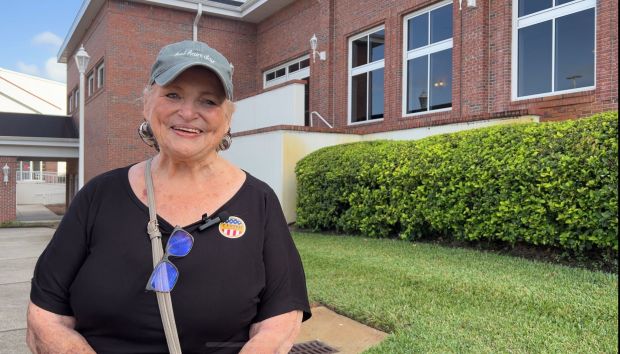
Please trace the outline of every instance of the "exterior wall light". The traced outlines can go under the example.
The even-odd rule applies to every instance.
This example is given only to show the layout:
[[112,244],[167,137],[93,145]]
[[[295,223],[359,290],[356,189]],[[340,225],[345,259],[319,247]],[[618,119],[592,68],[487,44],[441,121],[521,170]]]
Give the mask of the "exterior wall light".
[[79,74],[80,79],[79,86],[79,144],[78,177],[78,188],[81,189],[84,184],[84,99],[84,86],[85,76],[84,74],[87,68],[90,57],[82,45],[76,54],[75,59]]
[[4,184],[7,185],[9,180],[9,176],[10,168],[5,162],[5,165],[2,167],[3,179]]
[[[476,0],[466,0],[467,6],[467,7],[471,8],[475,8],[476,6]],[[459,10],[462,10],[462,4],[463,0],[459,0]]]
[[326,52],[324,51],[318,52],[317,50],[318,44],[318,40],[315,33],[310,40],[311,51],[312,49],[313,62],[315,62],[317,53],[319,56],[320,60],[324,61],[325,59],[326,61]]

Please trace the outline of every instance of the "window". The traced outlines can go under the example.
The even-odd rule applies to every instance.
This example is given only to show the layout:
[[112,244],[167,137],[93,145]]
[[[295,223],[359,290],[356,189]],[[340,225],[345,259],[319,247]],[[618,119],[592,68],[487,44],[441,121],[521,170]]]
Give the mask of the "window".
[[67,109],[68,113],[71,113],[73,110],[73,92],[71,92],[68,97],[67,105]]
[[403,116],[412,115],[434,111],[449,110],[452,106],[452,68],[453,26],[452,15],[453,7],[452,3],[444,1],[430,8],[409,15],[404,18],[404,46],[405,50],[404,57],[403,94]]
[[360,123],[383,118],[384,114],[384,67],[385,31],[383,26],[353,37],[349,41],[349,123]]
[[513,3],[513,68],[512,85],[513,99],[530,98],[593,89],[595,86],[596,0],[518,0]]
[[88,76],[88,85],[87,83],[88,89],[88,96],[90,97],[94,92],[95,87],[94,86],[95,76],[94,78],[94,73],[91,72]]
[[79,99],[80,93],[79,89],[76,89],[75,92],[74,99],[75,97],[74,103],[75,103],[74,107],[76,111],[79,107]]
[[264,80],[264,88],[272,86],[291,80],[298,80],[308,78],[310,73],[309,68],[309,56],[304,56],[267,71],[263,74]]
[[104,63],[101,63],[97,68],[97,87],[98,89],[103,87],[105,80],[105,76]]

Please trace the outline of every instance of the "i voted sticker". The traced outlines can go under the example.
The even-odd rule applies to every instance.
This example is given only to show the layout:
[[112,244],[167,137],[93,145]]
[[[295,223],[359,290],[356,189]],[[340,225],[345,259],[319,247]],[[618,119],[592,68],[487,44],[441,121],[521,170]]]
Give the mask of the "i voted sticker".
[[243,236],[246,230],[246,226],[244,221],[240,218],[235,216],[230,216],[226,221],[220,222],[219,227],[219,231],[222,236],[233,239],[239,238]]

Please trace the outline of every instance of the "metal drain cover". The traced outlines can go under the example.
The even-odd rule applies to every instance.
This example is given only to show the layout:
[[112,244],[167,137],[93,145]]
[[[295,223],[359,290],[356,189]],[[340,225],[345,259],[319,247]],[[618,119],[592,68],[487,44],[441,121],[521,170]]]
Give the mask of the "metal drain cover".
[[307,342],[295,344],[292,348],[289,354],[323,354],[338,353],[337,350],[320,341],[315,340]]

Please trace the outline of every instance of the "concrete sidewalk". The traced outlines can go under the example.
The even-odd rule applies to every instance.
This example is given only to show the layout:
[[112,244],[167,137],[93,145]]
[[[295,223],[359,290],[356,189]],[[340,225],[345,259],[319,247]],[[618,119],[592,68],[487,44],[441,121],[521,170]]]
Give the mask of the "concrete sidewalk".
[[54,230],[49,228],[0,228],[0,248],[4,252],[0,254],[0,319],[0,353],[14,354],[29,353],[25,343],[26,311],[30,288],[30,281],[36,261],[51,237]]
[[22,222],[26,223],[31,222],[51,222],[60,221],[62,217],[54,213],[43,205],[41,204],[18,204],[16,207],[16,220]]
[[[51,238],[55,230],[51,228],[0,228],[0,261],[0,323],[0,354],[11,354],[30,353],[25,343],[26,311],[30,288],[30,281],[37,259]],[[345,354],[356,354],[377,344],[386,337],[386,334],[339,315],[324,307],[313,307],[313,317],[302,325],[302,330],[298,338],[297,343],[317,340]]]

